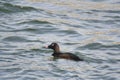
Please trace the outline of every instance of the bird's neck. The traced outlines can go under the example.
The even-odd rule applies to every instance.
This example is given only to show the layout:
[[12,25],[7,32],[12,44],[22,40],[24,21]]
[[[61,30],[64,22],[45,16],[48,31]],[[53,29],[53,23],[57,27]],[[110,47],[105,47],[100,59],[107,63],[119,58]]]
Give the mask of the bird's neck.
[[61,48],[57,47],[54,49],[54,53],[60,53],[60,49]]

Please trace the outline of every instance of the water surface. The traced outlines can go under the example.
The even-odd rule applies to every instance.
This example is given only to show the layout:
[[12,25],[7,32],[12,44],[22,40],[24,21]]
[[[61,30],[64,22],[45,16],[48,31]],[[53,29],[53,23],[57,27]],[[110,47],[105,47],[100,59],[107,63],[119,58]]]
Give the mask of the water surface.
[[[63,0],[11,0],[1,0],[0,3],[0,80],[119,80],[120,76],[120,0],[67,0],[69,1]],[[85,61],[81,62],[76,62],[68,60],[61,59],[57,60],[53,60],[51,54],[52,54],[52,50],[42,48],[43,46],[48,45],[53,42],[57,42],[60,46],[62,51],[68,51],[79,56],[80,58],[84,58]]]

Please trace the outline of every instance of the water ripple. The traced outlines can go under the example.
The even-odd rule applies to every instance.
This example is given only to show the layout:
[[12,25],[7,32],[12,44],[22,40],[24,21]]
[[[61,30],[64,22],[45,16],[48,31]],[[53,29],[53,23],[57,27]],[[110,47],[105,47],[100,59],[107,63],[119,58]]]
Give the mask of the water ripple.
[[7,13],[11,13],[11,12],[15,13],[16,12],[21,12],[28,11],[37,10],[35,8],[31,7],[27,6],[29,7],[25,6],[14,5],[9,3],[0,3],[1,4],[0,9],[0,11]]
[[91,49],[89,50],[94,49],[104,49],[102,50],[107,49],[112,49],[119,50],[120,49],[120,45],[119,44],[113,45],[104,45],[100,43],[90,43],[92,44],[87,44],[87,45],[80,47],[86,49]]
[[14,36],[10,36],[5,38],[4,37],[3,41],[7,41],[20,42],[26,42],[27,40],[22,37]]

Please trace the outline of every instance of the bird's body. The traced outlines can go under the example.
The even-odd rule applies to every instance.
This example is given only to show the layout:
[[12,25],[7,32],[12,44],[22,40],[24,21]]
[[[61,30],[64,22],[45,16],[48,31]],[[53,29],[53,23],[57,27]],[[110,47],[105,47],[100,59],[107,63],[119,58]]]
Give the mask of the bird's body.
[[77,61],[83,61],[83,59],[81,59],[77,56],[69,52],[63,52],[65,53],[60,52],[60,49],[58,44],[57,43],[53,43],[48,46],[46,47],[51,49],[55,50],[54,51],[52,55],[53,56],[55,57],[53,58],[59,58],[72,60]]

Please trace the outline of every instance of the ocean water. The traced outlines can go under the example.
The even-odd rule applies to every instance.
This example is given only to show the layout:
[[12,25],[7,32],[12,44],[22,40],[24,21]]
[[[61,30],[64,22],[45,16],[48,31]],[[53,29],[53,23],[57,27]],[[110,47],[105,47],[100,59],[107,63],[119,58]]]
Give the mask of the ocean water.
[[[0,0],[0,80],[119,80],[120,78],[120,0]],[[81,62],[77,62],[69,60],[61,59],[53,60],[52,53],[53,51],[42,47],[52,43],[53,42],[57,42],[60,46],[61,51],[66,52],[71,52],[79,57],[85,60]]]

